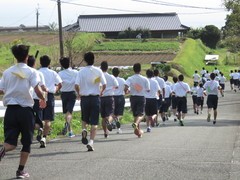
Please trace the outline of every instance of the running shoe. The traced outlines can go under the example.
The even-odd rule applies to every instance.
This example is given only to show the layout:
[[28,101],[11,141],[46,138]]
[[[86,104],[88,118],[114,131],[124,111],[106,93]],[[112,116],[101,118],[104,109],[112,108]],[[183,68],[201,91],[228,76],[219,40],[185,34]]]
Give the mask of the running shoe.
[[137,123],[132,123],[132,127],[135,129],[138,129],[138,127]]
[[64,128],[62,130],[62,135],[66,135],[67,133],[68,127],[68,123],[65,123]]
[[107,128],[109,131],[113,131],[111,130],[113,129],[111,124],[110,124],[108,120],[105,121],[105,122],[107,126]]
[[91,144],[87,144],[87,148],[89,152],[92,151],[94,151],[93,145]]
[[87,134],[87,130],[84,129],[82,132],[82,139],[81,140],[83,144],[87,145],[88,143]]
[[177,120],[178,119],[174,118],[174,122],[177,122]]
[[44,136],[40,141],[40,148],[46,148],[46,138]]
[[151,132],[151,128],[149,126],[147,129],[147,132]]
[[116,124],[115,120],[111,123],[112,129],[116,129]]
[[181,120],[179,120],[179,124],[180,126],[184,126],[183,121]]
[[16,170],[16,178],[18,179],[22,179],[29,178],[30,177],[29,173],[26,173],[28,172],[18,170],[17,172]]
[[5,155],[5,148],[3,146],[0,151],[0,162],[1,160]]
[[44,129],[40,128],[37,133],[36,139],[39,143],[42,137],[43,130]]
[[73,132],[69,132],[68,135],[68,137],[72,138],[76,136],[75,135]]
[[106,132],[104,135],[105,138],[108,138],[109,136]]
[[208,122],[210,122],[211,114],[208,114],[207,119]]
[[122,134],[122,130],[120,128],[117,130],[117,134]]
[[214,120],[213,123],[214,126],[216,124],[216,120]]
[[120,122],[117,120],[116,123],[117,128],[119,129],[121,126]]

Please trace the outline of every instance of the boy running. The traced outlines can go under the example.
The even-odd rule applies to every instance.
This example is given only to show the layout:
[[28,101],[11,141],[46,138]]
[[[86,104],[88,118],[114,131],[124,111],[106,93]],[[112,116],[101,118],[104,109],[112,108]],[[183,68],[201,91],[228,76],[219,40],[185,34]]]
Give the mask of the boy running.
[[65,136],[68,131],[68,135],[70,138],[75,137],[71,127],[72,115],[73,109],[76,101],[75,82],[78,71],[74,70],[70,67],[70,60],[68,57],[64,57],[60,59],[60,63],[63,69],[63,70],[58,73],[62,81],[61,96],[62,103],[63,113],[65,116],[65,126],[62,131],[63,136],[64,134]]
[[45,56],[40,57],[40,61],[41,67],[39,70],[43,75],[45,80],[46,86],[47,90],[48,88],[47,100],[47,104],[46,108],[43,109],[43,115],[44,127],[43,136],[41,140],[40,141],[40,148],[45,148],[46,146],[46,140],[48,133],[49,135],[51,124],[51,122],[54,121],[54,115],[55,115],[54,111],[55,103],[55,99],[54,94],[60,90],[62,86],[62,81],[59,75],[54,71],[50,69],[49,68],[51,60],[47,55],[43,55]]
[[179,122],[181,126],[184,126],[183,121],[187,112],[187,93],[190,93],[190,88],[188,84],[184,82],[183,83],[184,77],[182,74],[178,76],[178,82],[174,85],[173,92],[176,96],[177,100],[177,106],[178,116]]
[[217,113],[218,99],[218,90],[222,91],[218,81],[214,80],[216,75],[213,73],[210,74],[211,81],[207,81],[204,85],[204,89],[206,89],[207,97],[207,102],[208,112],[207,121],[210,122],[211,114],[213,108],[214,113],[214,117],[213,124],[216,124]]
[[[78,99],[82,98],[81,99],[80,107],[81,105],[82,128],[82,143],[86,145],[87,145],[88,152],[89,151],[94,151],[93,145],[96,134],[99,121],[100,104],[100,100],[99,96],[102,95],[106,87],[106,80],[102,71],[98,68],[93,65],[94,64],[94,60],[95,58],[93,53],[92,52],[88,52],[84,54],[84,60],[87,64],[87,66],[83,68],[78,72],[77,77],[75,83],[75,89],[77,93]],[[90,134],[90,139],[88,143],[87,134],[87,125],[91,125]],[[102,86],[101,91],[100,89],[100,82]]]
[[150,84],[147,78],[143,76],[140,74],[141,70],[141,65],[140,63],[136,63],[135,65],[134,63],[133,69],[135,74],[131,76],[126,80],[125,87],[125,92],[127,93],[130,87],[130,94],[131,94],[130,98],[131,108],[134,118],[134,122],[132,125],[133,129],[134,127],[134,132],[138,137],[142,137],[143,131],[141,130],[139,125],[143,118],[145,105],[145,94],[146,90],[148,93],[150,90]]
[[29,49],[29,46],[23,45],[14,45],[11,49],[12,53],[17,60],[17,64],[11,67],[4,71],[0,84],[0,93],[4,94],[3,99],[3,104],[7,107],[4,118],[4,134],[5,138],[3,146],[0,150],[0,161],[4,156],[6,152],[14,150],[17,146],[18,138],[21,133],[21,138],[22,148],[20,154],[20,160],[18,168],[16,172],[16,178],[19,179],[29,178],[30,176],[24,169],[30,153],[34,130],[34,125],[35,121],[32,107],[34,103],[31,92],[31,87],[33,87],[37,95],[40,99],[39,103],[41,108],[43,108],[47,105],[44,97],[38,84],[40,83],[39,78],[35,70],[27,65],[27,61]]
[[101,64],[101,70],[102,70],[106,80],[106,87],[102,94],[102,95],[100,98],[100,105],[102,121],[102,125],[104,133],[104,137],[106,138],[109,136],[109,132],[107,131],[112,131],[112,123],[114,107],[114,99],[113,97],[114,93],[114,89],[117,89],[118,87],[118,83],[115,77],[107,72],[108,68],[108,63],[105,61],[104,60]]
[[153,75],[153,71],[149,69],[146,72],[146,74],[150,84],[150,91],[145,93],[146,102],[145,109],[145,113],[147,120],[146,119],[147,125],[147,132],[151,132],[151,125],[153,128],[155,121],[155,120],[157,117],[158,108],[157,99],[159,98],[160,90],[161,90],[159,86],[157,81],[154,79],[152,79]]
[[122,129],[121,131],[120,127],[121,126],[120,121],[121,117],[123,116],[125,104],[125,99],[124,95],[125,95],[124,89],[125,79],[119,77],[119,72],[120,74],[119,68],[115,67],[112,69],[112,73],[114,77],[115,77],[118,82],[119,85],[117,89],[114,89],[114,120],[118,129],[117,132],[118,134],[122,133]]

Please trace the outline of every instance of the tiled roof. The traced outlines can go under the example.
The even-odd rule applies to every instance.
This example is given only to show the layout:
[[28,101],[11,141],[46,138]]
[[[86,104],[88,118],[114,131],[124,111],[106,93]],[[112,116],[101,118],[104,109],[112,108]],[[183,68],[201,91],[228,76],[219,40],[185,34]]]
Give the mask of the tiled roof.
[[144,29],[148,29],[152,31],[176,30],[186,30],[189,28],[186,26],[182,25],[176,13],[152,13],[150,14],[119,14],[97,15],[80,15],[78,18],[78,22],[80,31],[89,32],[116,32],[123,31],[130,27],[130,28],[135,30],[138,28]]

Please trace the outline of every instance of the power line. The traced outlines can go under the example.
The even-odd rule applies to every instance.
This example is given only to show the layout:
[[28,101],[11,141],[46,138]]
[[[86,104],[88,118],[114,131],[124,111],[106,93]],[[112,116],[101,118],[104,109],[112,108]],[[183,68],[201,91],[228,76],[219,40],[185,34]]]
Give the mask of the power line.
[[[209,10],[225,10],[222,8],[211,8],[203,7],[191,6],[178,4],[170,3],[165,2],[161,1],[151,2],[142,0],[131,0],[133,1],[143,3],[147,3],[152,4],[162,5],[178,7],[184,7],[184,6],[188,8],[208,9]],[[111,8],[99,6],[87,5],[88,4],[74,3],[70,2],[71,0],[69,2],[63,1],[61,1],[61,3],[74,5],[77,6],[91,7],[92,8],[103,9],[116,11],[129,12],[146,13],[151,13],[148,11],[149,12],[144,11],[126,10],[115,8]],[[177,13],[180,15],[190,15],[207,14],[214,14],[219,13],[224,11],[211,12],[213,11],[210,12],[203,12],[185,13]],[[56,0],[49,0],[52,1],[56,2]],[[161,4],[160,2],[161,2],[163,3]]]
[[159,5],[168,6],[177,7],[188,8],[197,9],[201,9],[216,10],[224,10],[224,8],[217,8],[205,7],[195,6],[180,4],[175,3],[171,3],[163,1],[155,0],[151,0],[151,3],[150,1],[140,0],[131,0],[136,2],[145,3]]
[[[145,11],[140,11],[130,10],[126,10],[115,8],[111,8],[99,6],[88,5],[84,4],[76,3],[69,2],[61,1],[61,3],[74,5],[79,6],[89,7],[94,8],[100,9],[111,10],[117,11],[128,12],[135,12],[142,13]],[[51,1],[55,1],[56,3],[56,0],[49,0]]]
[[[26,15],[21,18],[13,23],[12,23],[7,26],[11,26],[16,24],[20,22],[18,21],[21,21],[25,19],[31,15],[34,14],[35,16],[35,10],[33,10],[33,11]],[[22,24],[23,24],[23,23],[22,22]]]

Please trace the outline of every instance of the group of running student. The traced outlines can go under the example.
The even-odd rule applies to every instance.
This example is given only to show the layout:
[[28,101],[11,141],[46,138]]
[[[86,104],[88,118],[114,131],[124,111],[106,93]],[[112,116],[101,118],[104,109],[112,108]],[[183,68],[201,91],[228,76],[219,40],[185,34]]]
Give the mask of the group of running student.
[[[4,130],[5,140],[3,146],[0,150],[0,162],[6,152],[16,148],[19,135],[20,133],[22,146],[19,166],[16,174],[17,178],[25,178],[30,177],[28,173],[23,170],[28,158],[33,137],[33,133],[35,126],[39,131],[38,138],[41,148],[45,148],[47,135],[49,134],[51,123],[54,119],[54,94],[61,90],[61,98],[66,121],[62,133],[66,135],[67,131],[69,137],[74,137],[71,126],[73,108],[77,99],[80,100],[82,127],[82,137],[81,142],[86,145],[88,151],[94,151],[94,142],[99,122],[99,116],[101,113],[104,136],[106,139],[112,129],[112,121],[117,127],[118,133],[121,133],[120,125],[120,120],[123,114],[125,102],[124,95],[130,93],[130,103],[131,109],[134,119],[132,125],[134,132],[138,137],[142,137],[143,131],[140,126],[140,123],[145,117],[147,122],[147,132],[151,132],[151,127],[158,125],[158,113],[161,117],[164,124],[167,112],[171,105],[175,121],[179,120],[180,125],[183,126],[183,121],[187,112],[187,93],[191,92],[189,85],[184,82],[184,77],[182,74],[177,77],[173,77],[173,84],[168,81],[168,77],[160,78],[158,70],[147,70],[146,77],[141,74],[141,64],[137,63],[133,65],[134,74],[125,80],[119,77],[120,70],[116,67],[112,69],[112,75],[107,72],[108,68],[108,61],[103,61],[100,68],[94,66],[95,57],[91,51],[84,54],[85,67],[78,71],[71,68],[69,58],[61,58],[60,61],[63,70],[57,73],[49,68],[51,59],[46,55],[40,57],[41,68],[38,70],[34,69],[35,65],[35,58],[29,55],[29,47],[24,45],[17,45],[12,47],[12,52],[17,60],[17,64],[4,71],[0,84],[0,93],[4,94],[3,99],[3,103],[7,107],[4,119]],[[216,124],[218,96],[218,92],[221,88],[218,81],[215,80],[215,73],[211,73],[210,78],[203,86],[207,95],[208,115],[207,120],[210,121],[212,108],[214,111],[214,124]],[[87,129],[90,125],[90,136]]]
[[[219,71],[217,67],[215,67],[212,73],[210,73],[203,67],[201,71],[200,72],[201,76],[199,75],[197,69],[193,75],[193,81],[194,85],[191,89],[192,98],[193,102],[193,108],[195,113],[199,115],[199,109],[201,114],[202,112],[204,101],[204,96],[207,96],[207,104],[208,110],[207,121],[210,121],[211,115],[213,109],[213,116],[214,116],[213,120],[213,124],[217,123],[216,122],[217,115],[218,97],[218,92],[220,91],[222,97],[224,97],[224,93],[225,87],[226,78],[223,73]],[[229,75],[233,77],[233,74]]]
[[236,70],[231,70],[229,75],[230,79],[230,84],[231,90],[234,90],[232,91],[237,92],[237,89],[240,90],[240,70],[234,69]]

